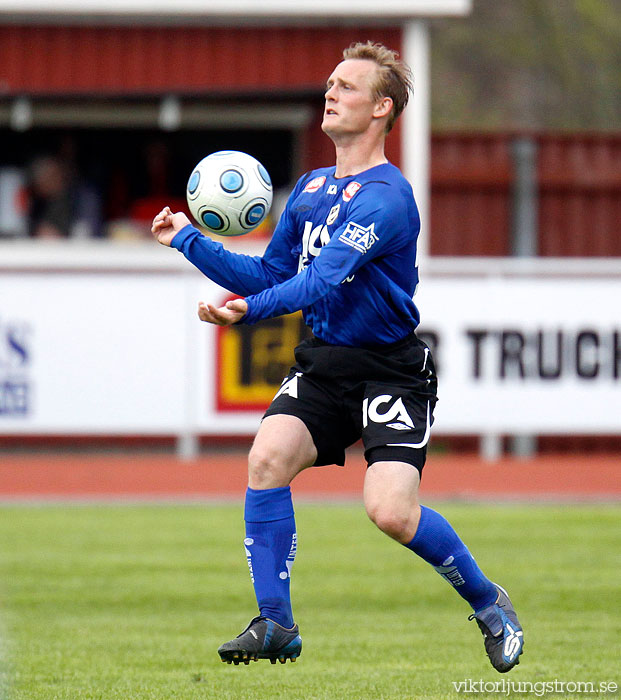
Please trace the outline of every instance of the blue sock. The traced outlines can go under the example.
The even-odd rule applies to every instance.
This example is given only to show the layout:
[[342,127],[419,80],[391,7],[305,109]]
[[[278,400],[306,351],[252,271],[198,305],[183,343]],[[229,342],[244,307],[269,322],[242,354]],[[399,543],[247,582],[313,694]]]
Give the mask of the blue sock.
[[295,521],[290,486],[261,490],[257,490],[247,487],[245,507],[246,536],[244,544],[256,597],[261,615],[274,621],[286,628],[290,628],[294,625],[290,596],[290,575],[297,548],[297,538]]
[[494,584],[485,577],[472,556],[451,525],[442,515],[427,507],[421,505],[421,517],[415,536],[406,546],[434,567],[472,607],[476,612],[495,602],[498,592]]

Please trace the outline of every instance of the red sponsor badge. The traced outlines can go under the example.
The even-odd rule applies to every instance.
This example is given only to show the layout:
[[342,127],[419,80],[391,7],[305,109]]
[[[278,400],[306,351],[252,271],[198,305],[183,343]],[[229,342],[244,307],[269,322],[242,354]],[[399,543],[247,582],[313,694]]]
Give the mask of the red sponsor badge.
[[313,193],[317,191],[322,187],[326,180],[326,176],[320,176],[311,180],[304,188],[303,192]]
[[349,202],[356,193],[361,187],[361,184],[355,181],[351,181],[343,191],[342,197],[345,202]]

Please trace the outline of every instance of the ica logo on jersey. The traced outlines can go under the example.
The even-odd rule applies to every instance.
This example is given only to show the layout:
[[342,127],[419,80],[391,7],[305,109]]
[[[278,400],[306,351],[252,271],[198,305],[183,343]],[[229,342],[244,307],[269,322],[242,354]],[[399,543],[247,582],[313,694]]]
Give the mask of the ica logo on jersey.
[[[363,402],[363,427],[367,427],[369,420],[376,423],[385,423],[390,428],[397,430],[407,430],[414,429],[415,425],[404,405],[402,398],[395,399],[392,395],[379,395],[369,402],[369,397],[365,398]],[[384,410],[382,409],[387,405],[389,406]],[[388,421],[395,421],[391,423]]]
[[327,225],[322,225],[314,226],[312,222],[306,220],[302,240],[302,251],[299,260],[298,273],[309,265],[313,258],[319,255],[322,247],[330,242],[330,234]]
[[[312,260],[320,254],[321,248],[330,242],[331,236],[327,225],[334,222],[339,212],[339,205],[335,205],[331,210],[328,216],[326,224],[316,226],[310,221],[305,222],[302,240],[302,250],[299,258],[298,273],[301,272],[311,264]],[[352,274],[343,280],[343,283],[352,282],[355,276]],[[373,236],[372,231],[373,223],[370,228]]]

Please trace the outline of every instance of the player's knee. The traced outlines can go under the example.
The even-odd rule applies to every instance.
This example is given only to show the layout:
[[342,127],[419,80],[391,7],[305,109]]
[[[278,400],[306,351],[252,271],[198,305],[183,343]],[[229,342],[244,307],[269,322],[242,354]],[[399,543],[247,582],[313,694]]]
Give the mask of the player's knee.
[[382,532],[402,543],[407,543],[414,537],[420,518],[420,506],[416,503],[407,502],[396,503],[392,500],[380,500],[366,503],[366,510],[369,517]]
[[367,513],[369,517],[382,532],[399,541],[403,541],[408,538],[413,525],[413,516],[410,508],[404,508],[396,507],[394,503],[383,502],[367,505]]
[[277,445],[267,444],[258,445],[254,444],[249,453],[248,463],[249,485],[253,488],[263,489],[268,488],[274,488],[288,485],[289,479],[285,457],[282,451]]

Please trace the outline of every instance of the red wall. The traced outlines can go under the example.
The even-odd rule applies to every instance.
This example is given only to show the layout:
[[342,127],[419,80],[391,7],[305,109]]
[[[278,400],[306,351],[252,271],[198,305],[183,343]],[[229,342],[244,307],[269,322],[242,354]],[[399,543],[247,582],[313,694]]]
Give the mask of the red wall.
[[333,28],[269,27],[257,28],[200,27],[14,26],[0,26],[0,85],[5,96],[26,92],[30,94],[156,94],[162,91],[189,92],[252,92],[270,90],[300,91],[321,89],[334,66],[342,57],[342,50],[354,41],[372,39],[399,50],[401,45],[401,31],[397,28],[339,27]]
[[431,159],[430,252],[435,255],[487,255],[500,256],[509,254],[511,164],[507,138],[502,136],[476,135],[449,135],[433,135],[431,149]]
[[621,256],[621,135],[574,135],[538,137],[539,153],[538,175],[540,184],[539,218],[541,231],[539,253],[545,256],[567,255],[572,256]]
[[[539,240],[538,254],[544,256],[621,256],[621,168],[621,136],[601,134],[569,134],[565,135],[533,134],[537,150],[537,184]],[[431,253],[438,255],[507,255],[510,251],[513,175],[511,147],[515,134],[437,134],[432,137],[431,212]]]

